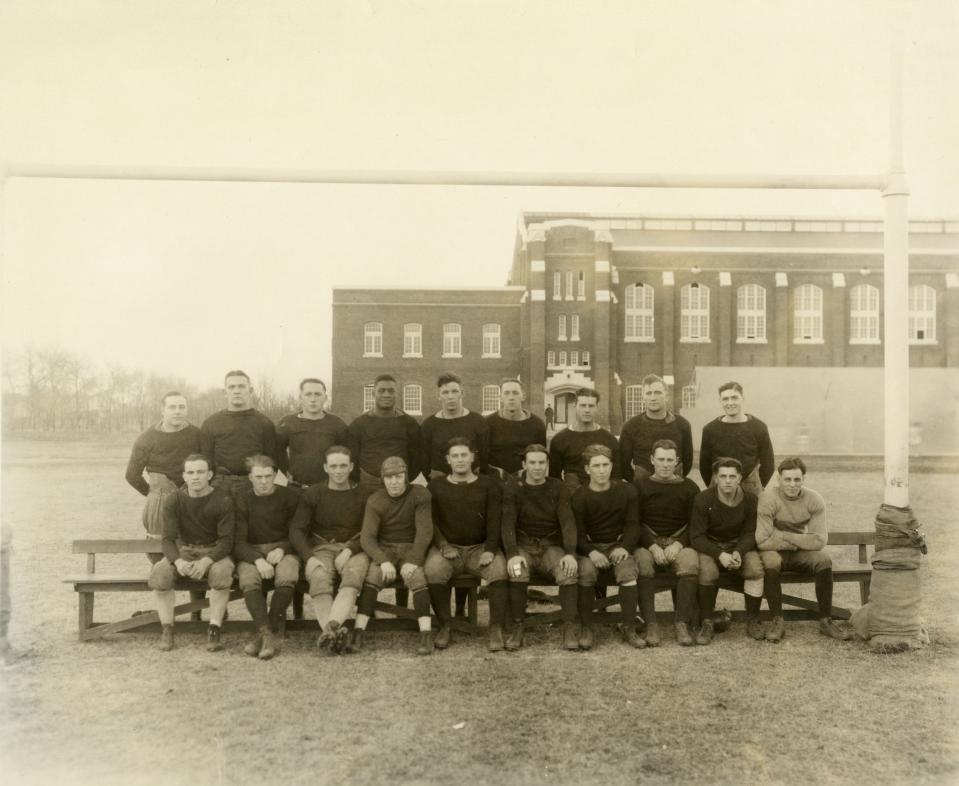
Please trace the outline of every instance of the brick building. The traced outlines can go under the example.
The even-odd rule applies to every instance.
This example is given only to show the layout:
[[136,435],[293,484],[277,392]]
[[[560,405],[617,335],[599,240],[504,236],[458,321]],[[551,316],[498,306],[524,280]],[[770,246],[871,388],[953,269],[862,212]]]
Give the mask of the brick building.
[[[649,372],[662,374],[672,387],[674,409],[694,408],[696,367],[750,368],[755,367],[865,367],[882,365],[882,221],[845,219],[656,217],[528,213],[520,216],[507,286],[489,289],[443,290],[415,287],[408,290],[360,288],[334,290],[333,395],[337,411],[353,417],[367,406],[371,379],[381,371],[393,371],[404,390],[404,407],[413,414],[429,414],[437,408],[434,389],[436,373],[448,369],[464,376],[468,408],[487,412],[495,407],[494,385],[504,376],[519,375],[526,384],[530,406],[539,413],[552,404],[558,424],[566,423],[576,387],[593,387],[601,393],[600,419],[617,432],[625,419],[640,411],[640,379]],[[959,368],[959,221],[917,220],[910,222],[910,316],[911,364],[920,367]]]

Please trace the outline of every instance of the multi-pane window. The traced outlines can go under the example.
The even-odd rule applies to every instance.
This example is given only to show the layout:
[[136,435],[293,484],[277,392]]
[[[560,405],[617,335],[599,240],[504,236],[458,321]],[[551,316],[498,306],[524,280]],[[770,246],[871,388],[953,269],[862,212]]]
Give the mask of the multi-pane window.
[[374,394],[374,385],[365,385],[363,388],[363,404],[362,408],[364,412],[373,409],[375,403]]
[[418,323],[408,323],[404,325],[404,342],[403,357],[422,357],[422,325]]
[[383,324],[379,322],[369,322],[364,324],[364,357],[382,357],[383,347]]
[[460,324],[454,323],[448,323],[443,325],[443,340],[442,357],[462,357],[462,328]]
[[642,392],[643,392],[642,385],[630,385],[626,387],[626,395],[625,399],[626,409],[625,418],[634,417],[642,413],[645,409]]
[[500,397],[500,388],[496,385],[484,385],[482,389],[482,406],[483,414],[487,415],[498,410]]
[[561,289],[562,285],[562,272],[556,271],[553,275],[553,300],[560,300],[562,297],[562,293]]
[[487,358],[497,358],[501,356],[501,328],[500,324],[495,323],[483,324],[482,331],[482,357]]
[[908,335],[911,344],[936,343],[936,291],[927,285],[910,286],[908,300]]
[[548,351],[547,356],[547,365],[550,367],[554,367],[556,364],[556,355],[555,351]]
[[794,295],[794,343],[823,343],[823,292],[821,288],[812,284],[806,284],[796,288]]
[[573,271],[566,271],[566,294],[565,298],[572,301],[573,297],[574,275]]
[[635,342],[654,342],[654,291],[651,286],[641,283],[625,287],[625,340]]
[[571,315],[570,334],[570,341],[580,341],[580,316],[576,314]]
[[570,351],[570,361],[571,365],[575,367],[579,365],[579,351]]
[[418,415],[422,415],[422,386],[414,384],[404,385],[403,392],[403,409],[407,414]]
[[682,388],[682,408],[684,409],[695,408],[696,404],[696,385],[687,385]]
[[585,273],[580,271],[578,275],[577,288],[577,300],[585,300]]
[[559,351],[559,365],[564,367],[567,366],[567,351]]
[[567,319],[565,314],[559,314],[557,320],[557,340],[562,341],[567,341]]
[[761,343],[766,341],[766,289],[759,284],[747,284],[737,288],[737,343]]
[[849,293],[850,311],[849,344],[880,344],[880,312],[879,308],[880,298],[880,293],[877,287],[867,284],[861,284],[852,288]]
[[582,351],[582,365],[588,367],[590,364],[590,351]]
[[680,340],[686,342],[709,342],[709,288],[696,282],[684,286],[681,290],[681,327]]

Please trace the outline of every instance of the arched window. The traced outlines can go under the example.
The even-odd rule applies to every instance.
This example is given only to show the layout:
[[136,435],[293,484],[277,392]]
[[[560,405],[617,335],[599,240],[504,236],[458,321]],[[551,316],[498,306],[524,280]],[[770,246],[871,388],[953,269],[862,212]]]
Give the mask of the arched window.
[[818,286],[811,284],[805,284],[794,289],[794,343],[799,344],[807,343],[818,344],[823,343],[823,290]]
[[483,415],[487,415],[498,410],[500,397],[500,389],[498,385],[484,385],[482,389],[482,405]]
[[630,385],[626,387],[625,396],[625,417],[628,419],[640,414],[645,410],[643,398],[643,389],[642,385]]
[[681,305],[681,320],[680,341],[685,342],[709,342],[710,338],[709,325],[709,288],[696,282],[682,286],[680,299]]
[[482,331],[482,357],[487,358],[497,358],[501,357],[501,325],[496,323],[483,324]]
[[880,293],[877,287],[867,284],[861,284],[851,288],[849,293],[850,313],[849,344],[880,344]]
[[737,288],[737,343],[766,343],[766,289],[759,284],[747,284]]
[[414,415],[422,415],[422,386],[414,384],[404,385],[403,392],[403,409],[407,414]]
[[654,331],[654,291],[651,286],[643,283],[639,283],[625,287],[625,342],[655,342]]
[[443,325],[443,341],[442,356],[446,358],[453,358],[462,357],[462,344],[461,340],[462,330],[462,326],[457,323],[447,323]]
[[916,285],[909,288],[908,307],[908,332],[910,343],[915,344],[936,344],[936,290],[927,285]]
[[382,357],[383,347],[383,324],[379,322],[369,322],[364,324],[364,357]]
[[418,323],[408,323],[404,325],[404,346],[403,357],[422,357],[422,325]]

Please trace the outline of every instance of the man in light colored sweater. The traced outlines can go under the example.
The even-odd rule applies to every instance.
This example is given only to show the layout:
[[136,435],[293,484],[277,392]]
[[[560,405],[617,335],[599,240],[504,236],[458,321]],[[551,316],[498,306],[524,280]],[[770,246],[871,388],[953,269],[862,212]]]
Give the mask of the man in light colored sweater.
[[772,618],[771,628],[766,633],[766,640],[779,642],[784,636],[780,571],[790,570],[813,574],[819,611],[819,629],[823,635],[842,640],[848,639],[850,635],[831,620],[833,581],[831,558],[823,551],[828,539],[824,499],[818,492],[804,486],[806,467],[801,457],[786,458],[779,465],[780,485],[767,488],[760,497],[757,510],[756,541],[764,569],[764,587]]

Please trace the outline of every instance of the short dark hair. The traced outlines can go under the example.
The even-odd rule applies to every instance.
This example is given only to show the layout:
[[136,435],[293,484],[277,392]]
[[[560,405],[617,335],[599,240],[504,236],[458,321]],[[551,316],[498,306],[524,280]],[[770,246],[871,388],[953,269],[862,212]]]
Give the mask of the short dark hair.
[[575,393],[575,398],[586,397],[594,398],[598,404],[600,400],[600,394],[596,389],[582,387],[576,390]]
[[799,469],[804,477],[808,469],[807,468],[803,460],[799,457],[788,457],[781,462],[778,467],[778,471],[781,476],[782,471]]
[[657,449],[671,450],[675,451],[678,458],[679,452],[678,448],[674,440],[662,439],[657,441],[653,444],[650,456],[654,455]]
[[720,385],[718,390],[719,396],[726,390],[732,389],[743,395],[743,389],[740,383],[733,381],[729,381]]
[[539,443],[530,443],[523,450],[523,461],[525,461],[528,455],[533,452],[541,452],[546,454],[548,460],[548,449],[543,445]]
[[211,463],[209,459],[206,455],[198,453],[194,453],[189,455],[184,459],[183,463],[183,467],[185,470],[185,465],[190,462],[199,461],[203,461],[206,465],[208,470],[212,469],[211,468]]
[[256,454],[246,458],[243,462],[248,473],[257,467],[264,468],[270,468],[275,472],[277,469],[276,461],[272,457],[265,454]]
[[165,406],[167,399],[171,397],[182,397],[186,400],[186,396],[179,391],[173,390],[165,393],[161,398],[161,406]]
[[500,389],[504,385],[508,383],[514,383],[520,386],[521,390],[525,392],[525,388],[520,379],[510,377],[512,378],[505,378],[500,381]]
[[353,457],[352,451],[349,447],[342,445],[335,444],[325,449],[324,458],[328,458],[331,454],[343,454],[347,456],[352,463]]
[[326,383],[322,380],[318,378],[303,378],[299,384],[299,390],[302,392],[305,385],[311,383],[318,384],[323,387],[323,392],[326,393],[327,389]]
[[712,463],[712,471],[714,475],[717,473],[720,468],[727,467],[736,469],[741,476],[743,472],[741,462],[737,459],[730,457],[719,457]]
[[659,383],[665,387],[663,388],[667,387],[665,380],[660,376],[656,374],[650,373],[645,376],[641,381],[642,388],[652,384]]
[[610,448],[601,444],[590,444],[583,450],[582,455],[583,462],[585,467],[589,466],[591,459],[597,456],[604,456],[612,461],[613,457]]
[[451,372],[444,372],[437,378],[437,388],[442,387],[447,384],[456,383],[462,387],[462,381],[459,376]]
[[465,437],[452,437],[447,443],[446,454],[448,455],[451,449],[458,446],[463,446],[468,448],[472,453],[476,452],[471,441]]
[[374,388],[379,382],[386,381],[397,382],[396,378],[390,373],[382,373],[377,375],[373,382]]
[[228,378],[236,376],[242,377],[246,379],[249,384],[251,381],[249,375],[244,371],[240,369],[235,369],[227,372],[224,376],[224,384]]

